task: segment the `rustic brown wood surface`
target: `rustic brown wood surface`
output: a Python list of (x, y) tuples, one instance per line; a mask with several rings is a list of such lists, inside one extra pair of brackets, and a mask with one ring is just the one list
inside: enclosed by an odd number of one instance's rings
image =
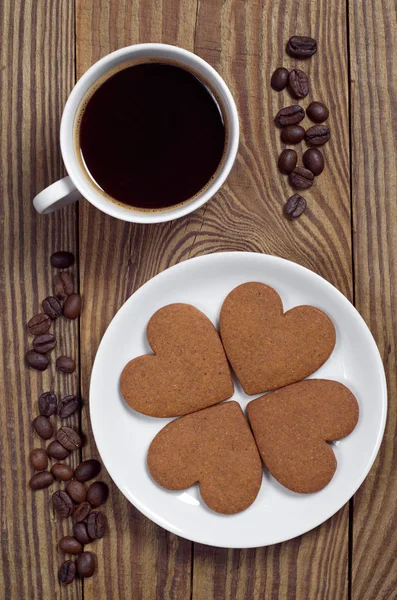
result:
[[(0, 599), (39, 599), (226, 600), (292, 599), (367, 600), (397, 598), (395, 559), (397, 548), (395, 529), (397, 485), (393, 465), (396, 419), (395, 297), (397, 208), (396, 141), (397, 76), (391, 60), (395, 52), (396, 8), (393, 0), (317, 0), (244, 1), (236, 0), (4, 0), (0, 4), (1, 48), (0, 173), (1, 201), (0, 209), (2, 346), (2, 400), (0, 404), (0, 504), (1, 526)], [(230, 250), (270, 253), (296, 261), (322, 275), (355, 302), (377, 339), (387, 370), (390, 398), (387, 434), (375, 466), (353, 501), (320, 527), (295, 540), (264, 549), (229, 550), (193, 544), (156, 526), (131, 506), (105, 473), (111, 492), (105, 509), (110, 533), (95, 545), (99, 569), (94, 578), (60, 588), (56, 572), (63, 559), (56, 545), (60, 536), (70, 532), (71, 524), (54, 517), (50, 495), (58, 486), (33, 494), (27, 486), (32, 471), (27, 457), (31, 448), (45, 445), (31, 430), (31, 419), (36, 415), (38, 394), (51, 388), (62, 396), (80, 391), (84, 402), (81, 414), (70, 421), (88, 437), (82, 457), (98, 456), (89, 422), (89, 384), (91, 368), (101, 338), (114, 314), (135, 289), (166, 267), (199, 254)], [(64, 174), (58, 142), (59, 124), (63, 106), (75, 80), (96, 60), (121, 46), (150, 41), (176, 44), (198, 53), (221, 73), (235, 97), (241, 121), (241, 142), (235, 166), (223, 189), (204, 208), (178, 221), (149, 227), (122, 223), (100, 213), (84, 201), (50, 216), (37, 216), (30, 201), (35, 193)], [(299, 221), (289, 222), (282, 215), (282, 205), (292, 192), (275, 165), (281, 146), (273, 118), (277, 111), (291, 102), (287, 92), (275, 93), (268, 84), (275, 67), (302, 65), (285, 54), (284, 43), (294, 33), (313, 35), (319, 42), (319, 53), (302, 67), (310, 76), (311, 91), (303, 106), (318, 98), (330, 106), (332, 139), (324, 149), (327, 168), (306, 196), (309, 209)], [(22, 358), (31, 340), (25, 324), (53, 288), (49, 254), (58, 249), (72, 249), (78, 258), (73, 273), (85, 302), (80, 322), (55, 322), (60, 352), (76, 357), (80, 368), (74, 376), (56, 376), (54, 366), (43, 374), (26, 369)]]

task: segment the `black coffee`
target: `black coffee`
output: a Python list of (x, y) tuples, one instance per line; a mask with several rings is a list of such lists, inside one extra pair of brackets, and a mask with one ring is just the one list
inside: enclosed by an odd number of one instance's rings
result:
[(79, 134), (81, 152), (87, 168), (92, 177), (100, 188), (115, 200), (134, 207), (145, 209), (162, 209), (181, 203), (193, 197), (211, 180), (221, 161), (225, 145), (225, 128), (219, 107), (207, 89), (193, 74), (179, 67), (161, 63), (145, 63), (128, 67), (117, 72), (108, 79), (92, 94), (82, 115)]

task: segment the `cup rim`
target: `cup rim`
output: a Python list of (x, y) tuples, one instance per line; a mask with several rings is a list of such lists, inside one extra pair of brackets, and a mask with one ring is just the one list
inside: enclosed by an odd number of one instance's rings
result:
[[(111, 216), (127, 222), (142, 223), (156, 223), (165, 222), (177, 219), (194, 211), (202, 206), (220, 189), (230, 172), (236, 158), (239, 141), (239, 122), (237, 108), (233, 97), (227, 85), (219, 73), (206, 61), (194, 53), (177, 46), (158, 43), (146, 43), (127, 46), (106, 55), (92, 65), (76, 83), (69, 96), (62, 115), (60, 131), (60, 143), (63, 160), (68, 174), (83, 197), (100, 210)], [(83, 173), (75, 155), (73, 140), (74, 123), (77, 111), (85, 95), (99, 77), (109, 69), (136, 56), (161, 57), (163, 53), (173, 54), (168, 57), (185, 65), (187, 60), (194, 64), (203, 75), (207, 75), (222, 98), (225, 110), (229, 120), (229, 145), (221, 168), (210, 185), (194, 199), (179, 206), (172, 207), (163, 211), (149, 212), (136, 212), (131, 208), (125, 208), (103, 198), (91, 187)]]

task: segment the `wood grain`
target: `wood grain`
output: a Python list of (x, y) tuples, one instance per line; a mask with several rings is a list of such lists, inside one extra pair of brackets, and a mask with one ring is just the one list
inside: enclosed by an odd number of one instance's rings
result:
[[(29, 370), (24, 364), (24, 354), (33, 341), (26, 328), (26, 321), (40, 310), (41, 300), (51, 293), (53, 271), (48, 260), (52, 252), (61, 249), (76, 250), (76, 209), (72, 207), (53, 216), (39, 217), (33, 208), (32, 199), (37, 192), (63, 175), (58, 140), (59, 123), (63, 106), (74, 80), (74, 18), (73, 3), (66, 0), (19, 0), (4, 0), (0, 4), (1, 49), (0, 172), (0, 229), (1, 260), (0, 265), (0, 309), (2, 316), (1, 370), (2, 394), (0, 405), (0, 506), (1, 524), (0, 597), (14, 600), (58, 598), (76, 599), (81, 597), (81, 584), (76, 582), (67, 588), (60, 589), (57, 578), (58, 567), (64, 559), (57, 547), (58, 538), (71, 531), (71, 525), (54, 516), (51, 504), (51, 495), (60, 485), (55, 484), (45, 491), (31, 492), (28, 483), (33, 472), (28, 459), (31, 448), (45, 445), (32, 430), (31, 421), (38, 413), (37, 400), (40, 393), (52, 389), (61, 397), (78, 391), (78, 375), (66, 376), (55, 374), (55, 357), (63, 353), (78, 358), (78, 325), (59, 318), (53, 328), (59, 343), (51, 355), (52, 365), (44, 374)], [(67, 461), (73, 465), (77, 464), (78, 455)], [(69, 420), (78, 427), (78, 416)]]
[[(101, 214), (86, 203), (80, 205), (81, 282), (85, 305), (81, 331), (83, 388), (87, 396), (91, 366), (101, 337), (114, 314), (132, 292), (157, 273), (175, 263), (205, 253), (232, 250), (267, 252), (296, 261), (323, 275), (351, 299), (352, 293), (346, 33), (346, 5), (340, 0), (312, 2), (286, 0), (271, 4), (257, 1), (227, 0), (140, 1), (77, 0), (77, 71), (79, 75), (101, 56), (123, 45), (147, 41), (176, 43), (196, 52), (211, 63), (224, 77), (236, 99), (241, 121), (241, 144), (236, 164), (226, 184), (213, 200), (192, 215), (169, 224), (150, 226), (135, 226), (117, 222)], [(99, 589), (121, 598), (126, 590), (133, 590), (137, 598), (189, 598), (211, 600), (272, 597), (277, 598), (347, 598), (348, 512), (346, 507), (321, 527), (300, 539), (268, 549), (233, 551), (196, 546), (194, 552), (193, 585), (190, 589), (191, 557), (189, 543), (164, 532), (136, 512), (112, 486), (112, 502), (107, 508), (111, 533), (99, 551), (101, 568), (95, 579), (84, 584), (84, 596), (92, 599)], [(311, 79), (311, 99), (324, 100), (331, 109), (332, 142), (324, 149), (327, 169), (307, 196), (309, 210), (306, 216), (293, 224), (282, 216), (282, 205), (292, 192), (277, 170), (276, 163), (281, 146), (278, 132), (272, 121), (279, 108), (292, 103), (286, 92), (277, 94), (269, 89), (271, 72), (281, 64), (291, 67), (298, 63), (286, 56), (283, 45), (293, 33), (311, 34), (319, 40), (320, 52), (304, 66)], [(91, 437), (87, 455), (96, 451)], [(87, 413), (83, 417), (84, 429), (89, 429)], [(330, 86), (330, 72), (337, 83)]]
[(395, 468), (397, 412), (397, 366), (396, 362), (397, 332), (396, 320), (397, 308), (396, 284), (397, 280), (397, 179), (396, 166), (397, 144), (396, 124), (397, 120), (397, 76), (393, 63), (396, 52), (397, 7), (395, 2), (373, 0), (365, 3), (354, 0), (350, 2), (352, 130), (352, 157), (353, 161), (352, 194), (353, 209), (356, 305), (372, 331), (383, 359), (388, 383), (389, 405), (385, 436), (374, 467), (354, 499), (352, 582), (352, 600), (397, 599), (397, 575), (395, 567), (397, 552), (397, 534), (395, 526), (397, 515), (397, 476)]

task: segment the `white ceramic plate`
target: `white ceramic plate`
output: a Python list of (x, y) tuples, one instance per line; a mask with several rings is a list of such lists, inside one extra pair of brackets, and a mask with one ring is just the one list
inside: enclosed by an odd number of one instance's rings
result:
[[(118, 487), (133, 504), (150, 519), (166, 529), (188, 539), (210, 545), (235, 548), (259, 547), (285, 541), (310, 530), (328, 519), (348, 501), (362, 483), (375, 459), (384, 431), (387, 407), (387, 393), (383, 366), (375, 343), (363, 319), (347, 299), (329, 283), (314, 273), (294, 263), (268, 255), (232, 252), (208, 255), (183, 262), (157, 275), (131, 296), (115, 316), (104, 335), (97, 353), (91, 379), (90, 406), (93, 431), (97, 445), (105, 466)], [(119, 378), (123, 368), (130, 359), (150, 351), (145, 334), (147, 323), (154, 312), (162, 306), (176, 302), (191, 303), (203, 312), (217, 325), (221, 306), (227, 294), (238, 285), (250, 281), (259, 281), (274, 287), (281, 296), (286, 310), (301, 304), (310, 304), (324, 310), (334, 322), (337, 333), (336, 346), (330, 358), (312, 377), (333, 379), (347, 385), (357, 397), (361, 409), (357, 428), (346, 438), (333, 444), (338, 464), (334, 479), (320, 493), (301, 495), (287, 490), (265, 472), (261, 489), (255, 502), (245, 512), (230, 516), (220, 515), (208, 509), (202, 502), (197, 485), (183, 492), (170, 492), (160, 487), (151, 478), (146, 467), (146, 454), (152, 439), (170, 419), (146, 417), (133, 411), (122, 399), (119, 389)], [(234, 398), (239, 401), (244, 410), (251, 397), (246, 396), (236, 382)]]

